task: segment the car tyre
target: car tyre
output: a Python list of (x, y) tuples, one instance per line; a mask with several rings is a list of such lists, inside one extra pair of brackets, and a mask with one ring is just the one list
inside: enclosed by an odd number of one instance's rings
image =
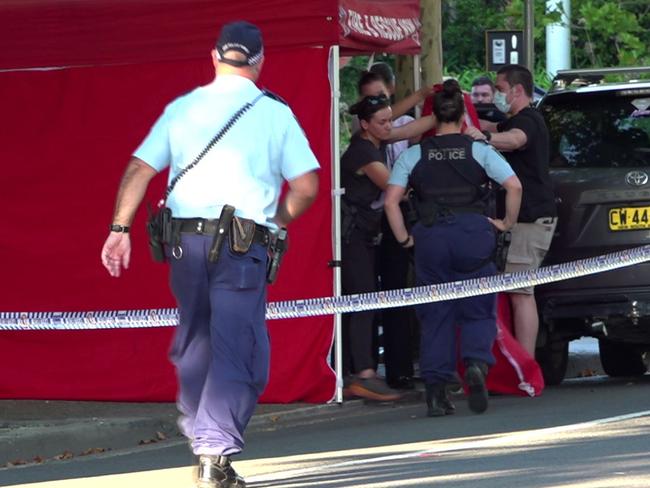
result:
[(636, 376), (643, 375), (647, 369), (644, 359), (644, 353), (633, 345), (619, 342), (615, 342), (607, 339), (599, 339), (599, 348), (601, 363), (606, 374), (613, 377), (630, 376)]
[(564, 340), (549, 341), (545, 345), (536, 349), (536, 359), (540, 366), (543, 374), (544, 380), (546, 385), (557, 385), (561, 383), (566, 374), (568, 362), (568, 341)]

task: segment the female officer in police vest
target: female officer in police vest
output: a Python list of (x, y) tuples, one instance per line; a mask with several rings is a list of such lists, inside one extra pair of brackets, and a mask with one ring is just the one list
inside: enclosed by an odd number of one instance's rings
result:
[[(406, 249), (415, 245), (415, 264), (416, 278), (419, 285), (449, 282), (492, 275), (497, 271), (493, 262), (496, 231), (505, 231), (516, 223), (521, 199), (521, 184), (508, 163), (490, 146), (460, 134), (465, 110), (462, 93), (456, 80), (448, 80), (434, 99), (434, 112), (437, 122), (436, 135), (405, 151), (395, 164), (386, 194), (385, 211), (396, 240)], [(454, 381), (457, 362), (456, 355), (457, 327), (460, 328), (460, 352), (465, 364), (465, 381), (469, 390), (469, 408), (479, 414), (487, 409), (487, 392), (484, 381), (488, 366), (495, 363), (491, 351), (496, 334), (495, 293), (458, 300), (431, 303), (418, 306), (416, 310), (421, 323), (420, 371), (426, 386), (427, 415), (438, 416), (454, 413), (455, 408), (447, 396), (445, 385)], [(504, 220), (487, 218), (488, 176), (506, 189), (506, 214)], [(412, 234), (408, 234), (399, 205), (408, 186), (413, 188), (413, 199), (417, 209), (418, 221), (412, 228)]]

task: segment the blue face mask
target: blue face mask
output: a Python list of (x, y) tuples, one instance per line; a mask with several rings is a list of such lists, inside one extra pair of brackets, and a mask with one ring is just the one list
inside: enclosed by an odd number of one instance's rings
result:
[(507, 97), (505, 93), (498, 91), (496, 91), (494, 95), (494, 103), (497, 108), (504, 113), (509, 113), (512, 104), (507, 102)]

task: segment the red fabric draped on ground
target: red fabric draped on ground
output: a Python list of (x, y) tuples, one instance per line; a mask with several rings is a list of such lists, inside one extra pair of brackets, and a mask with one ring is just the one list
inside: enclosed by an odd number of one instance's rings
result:
[(497, 336), (493, 349), (493, 353), (496, 359), (496, 364), (491, 368), (487, 377), (487, 386), (490, 391), (496, 393), (529, 396), (537, 396), (541, 394), (545, 386), (542, 373), (538, 364), (515, 339), (512, 333), (512, 321), (509, 300), (506, 294), (499, 294), (497, 298), (497, 325), (498, 329)]
[[(144, 64), (0, 73), (0, 90), (3, 94), (3, 118), (0, 140), (4, 164), (4, 184), (0, 199), (5, 221), (0, 245), (5, 258), (0, 310), (26, 312), (144, 309), (176, 306), (168, 289), (167, 266), (153, 263), (149, 256), (144, 229), (145, 210), (141, 207), (133, 227), (133, 250), (131, 268), (119, 279), (111, 279), (101, 265), (99, 255), (110, 222), (115, 192), (128, 158), (169, 100), (214, 77), (207, 51), (202, 59)], [(0, 397), (9, 398), (165, 401), (173, 400), (176, 388), (173, 371), (166, 357), (173, 329), (157, 328), (144, 330), (0, 332)], [(330, 90), (327, 71), (328, 48), (307, 48), (269, 52), (260, 84), (287, 99), (308, 136), (321, 165), (321, 193), (307, 215), (292, 225), (290, 249), (283, 264), (278, 283), (269, 289), (270, 301), (331, 295), (333, 276), (327, 264), (331, 258), (330, 147)], [(327, 360), (333, 332), (331, 316), (269, 323), (272, 346), (271, 380), (262, 400), (267, 402), (326, 401), (333, 396), (335, 379)], [(156, 202), (162, 195), (167, 175), (154, 180), (145, 201)]]

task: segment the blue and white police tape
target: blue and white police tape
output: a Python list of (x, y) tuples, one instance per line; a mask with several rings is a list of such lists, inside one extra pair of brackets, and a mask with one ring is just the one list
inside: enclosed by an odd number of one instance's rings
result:
[[(599, 256), (545, 267), (535, 270), (501, 274), (482, 278), (404, 289), (361, 294), (267, 303), (266, 316), (267, 320), (305, 317), (390, 308), (463, 298), (527, 287), (598, 273), (650, 261), (650, 245), (640, 247)], [(85, 312), (58, 312), (20, 313), (10, 312), (0, 313), (0, 330), (61, 330), (130, 328), (174, 326), (178, 323), (177, 310), (172, 308), (165, 309)]]

